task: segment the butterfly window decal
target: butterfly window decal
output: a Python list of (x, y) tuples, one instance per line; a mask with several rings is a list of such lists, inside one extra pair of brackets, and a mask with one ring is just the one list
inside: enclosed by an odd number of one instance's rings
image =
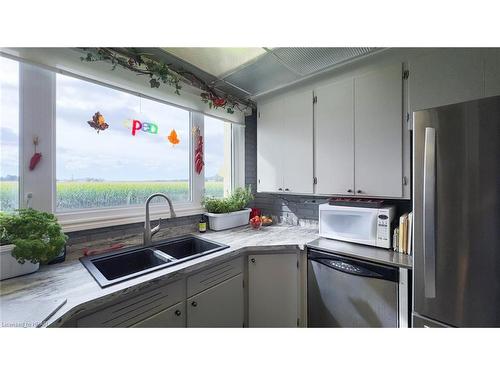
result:
[(105, 121), (104, 117), (100, 112), (96, 112), (92, 117), (92, 120), (87, 122), (91, 127), (97, 130), (97, 132), (106, 130), (109, 126)]
[(180, 143), (180, 140), (177, 135), (177, 132), (174, 130), (173, 129), (167, 137), (167, 140), (174, 146)]

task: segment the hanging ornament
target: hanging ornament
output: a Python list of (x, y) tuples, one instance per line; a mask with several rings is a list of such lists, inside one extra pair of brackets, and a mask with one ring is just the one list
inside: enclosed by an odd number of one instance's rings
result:
[(175, 130), (172, 130), (168, 136), (167, 137), (168, 141), (174, 146), (180, 143), (180, 139), (179, 139)]
[(194, 159), (195, 165), (195, 170), (198, 175), (200, 174), (203, 169), (204, 165), (203, 156), (203, 137), (201, 134), (200, 128), (196, 126), (193, 130), (194, 139), (195, 147), (194, 153), (195, 155)]
[(38, 152), (37, 151), (37, 146), (39, 143), (38, 135), (33, 138), (34, 149), (34, 153), (31, 159), (30, 158), (29, 170), (32, 171), (34, 170), (41, 159), (42, 158), (42, 154)]
[(97, 130), (97, 133), (102, 130), (102, 131), (106, 130), (109, 126), (105, 121), (104, 116), (99, 113), (101, 112), (97, 112), (92, 116), (92, 120), (87, 122), (91, 127)]

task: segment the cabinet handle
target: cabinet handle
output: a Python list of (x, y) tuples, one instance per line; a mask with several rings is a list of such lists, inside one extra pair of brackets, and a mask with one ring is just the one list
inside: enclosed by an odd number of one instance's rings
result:
[(254, 263), (255, 263), (255, 258), (251, 258), (251, 262)]
[(175, 313), (176, 316), (180, 316), (181, 315), (181, 311), (180, 310), (176, 310)]
[(287, 188), (284, 189), (285, 191), (289, 191), (289, 189)]
[(278, 188), (279, 192), (280, 191), (284, 190), (282, 188)]
[(353, 190), (352, 189), (348, 189), (347, 192), (349, 193), (353, 193)]
[(197, 302), (195, 301), (194, 301), (190, 304), (194, 307), (198, 306), (197, 305)]
[(357, 190), (357, 193), (360, 194), (364, 194), (362, 190)]

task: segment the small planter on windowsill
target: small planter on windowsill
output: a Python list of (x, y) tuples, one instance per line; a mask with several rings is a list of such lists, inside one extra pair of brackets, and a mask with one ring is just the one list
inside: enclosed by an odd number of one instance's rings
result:
[(3, 280), (35, 272), (39, 269), (39, 262), (37, 263), (26, 262), (22, 264), (17, 261), (12, 254), (12, 250), (13, 250), (15, 246), (11, 244), (7, 245), (0, 245), (0, 280)]
[(214, 214), (216, 213), (204, 213), (208, 217), (209, 223), (209, 228), (212, 230), (218, 231), (232, 228), (248, 224), (251, 210), (250, 207), (242, 210), (228, 213)]
[(205, 197), (203, 200), (203, 204), (208, 211), (205, 215), (209, 218), (209, 229), (217, 231), (228, 229), (248, 224), (251, 209), (245, 208), (253, 198), (250, 187), (249, 185), (247, 189), (239, 188), (234, 191), (230, 196), (223, 198)]
[(0, 213), (0, 226), (1, 230), (0, 237), (0, 280), (4, 280), (10, 278), (36, 272), (39, 268), (40, 263), (47, 263), (53, 260), (60, 254), (65, 245), (67, 237), (63, 232), (56, 218), (53, 214), (38, 211), (31, 209), (20, 209), (13, 213)]

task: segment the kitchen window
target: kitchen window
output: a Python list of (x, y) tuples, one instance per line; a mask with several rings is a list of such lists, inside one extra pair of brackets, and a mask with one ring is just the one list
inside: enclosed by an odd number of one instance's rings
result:
[(19, 208), (19, 62), (2, 57), (0, 57), (0, 164), (0, 211), (11, 211)]
[[(58, 74), (56, 80), (56, 211), (61, 212), (74, 210), (143, 205), (148, 196), (156, 192), (166, 193), (174, 202), (187, 202), (191, 200), (189, 181), (190, 119), (189, 111), (82, 80)], [(93, 128), (89, 123), (97, 111), (102, 115), (102, 121), (109, 126), (105, 129)]]
[[(145, 199), (154, 192), (163, 192), (173, 200), (177, 216), (200, 214), (203, 210), (201, 203), (203, 195), (223, 196), (236, 187), (244, 185), (244, 126), (214, 117), (206, 116), (201, 112), (168, 102), (161, 99), (165, 94), (158, 90), (158, 97), (147, 96), (125, 86), (123, 82), (120, 87), (57, 69), (46, 68), (1, 57), (1, 170), (1, 210), (11, 210), (20, 207), (29, 207), (55, 213), (66, 232), (144, 221)], [(204, 169), (199, 175), (194, 166), (194, 128), (199, 128), (204, 138)], [(151, 206), (151, 219), (169, 218), (169, 210), (164, 201), (157, 199)], [(29, 162), (34, 152), (32, 137), (40, 140), (37, 151), (43, 155), (35, 170), (29, 170)], [(200, 106), (197, 96), (193, 106)], [(96, 117), (98, 111), (102, 117)]]

